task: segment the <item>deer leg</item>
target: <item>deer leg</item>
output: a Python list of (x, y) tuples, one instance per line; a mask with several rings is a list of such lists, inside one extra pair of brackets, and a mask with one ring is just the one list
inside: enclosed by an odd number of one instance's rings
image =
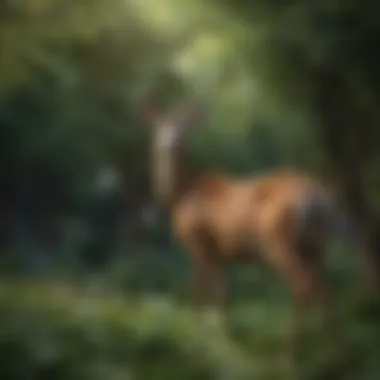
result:
[[(303, 342), (304, 336), (305, 324), (308, 310), (311, 304), (312, 298), (312, 285), (311, 281), (306, 274), (303, 274), (304, 278), (299, 277), (299, 280), (294, 280), (294, 284), (290, 285), (294, 303), (293, 310), (294, 313), (293, 318), (290, 336), (289, 337), (288, 348), (291, 358), (295, 359), (299, 357), (301, 347)], [(295, 283), (299, 281), (298, 285)]]
[(192, 235), (184, 242), (188, 249), (192, 259), (193, 265), (193, 300), (196, 311), (199, 311), (205, 304), (207, 302), (214, 301), (215, 293), (216, 291), (213, 283), (222, 284), (221, 275), (218, 271), (217, 261), (214, 258), (214, 247), (209, 242), (209, 240), (206, 235), (200, 233), (196, 236)]
[(226, 276), (225, 269), (223, 265), (220, 261), (213, 260), (210, 264), (210, 286), (212, 301), (217, 308), (224, 314), (226, 314), (228, 308), (227, 301), (227, 297)]
[(195, 258), (193, 265), (193, 289), (192, 294), (194, 306), (197, 312), (202, 308), (207, 300), (207, 296), (209, 292), (209, 265), (207, 261), (203, 258)]
[(266, 252), (265, 258), (286, 283), (289, 287), (294, 300), (294, 314), (291, 332), (289, 342), (289, 350), (292, 358), (295, 359), (298, 355), (302, 340), (304, 336), (304, 325), (307, 312), (310, 306), (319, 299), (322, 301), (326, 318), (330, 315), (331, 307), (329, 299), (329, 294), (323, 280), (319, 278), (316, 271), (311, 264), (304, 260), (303, 258), (292, 245), (278, 242), (270, 245), (271, 249)]
[(220, 262), (204, 258), (204, 259), (195, 261), (194, 264), (193, 293), (194, 303), (198, 309), (206, 303), (212, 304), (214, 306), (222, 312), (227, 311), (227, 302), (226, 283), (224, 267)]
[(327, 280), (324, 274), (321, 259), (322, 258), (320, 245), (316, 244), (317, 245), (310, 245), (303, 248), (300, 253), (310, 273), (310, 276), (313, 282), (313, 286), (312, 291), (314, 296), (320, 304), (322, 316), (322, 327), (327, 337), (334, 345), (339, 343), (341, 340), (339, 328), (337, 323), (331, 296), (331, 292), (327, 284)]

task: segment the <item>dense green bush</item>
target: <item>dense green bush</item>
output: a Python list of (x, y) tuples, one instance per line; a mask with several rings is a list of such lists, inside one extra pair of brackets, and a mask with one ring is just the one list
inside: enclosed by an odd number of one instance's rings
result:
[(0, 371), (0, 379), (148, 379), (212, 379), (216, 378), (235, 379), (252, 378), (250, 363), (244, 355), (220, 332), (217, 324), (198, 327), (186, 312), (179, 310), (168, 302), (153, 299), (142, 302), (126, 302), (118, 298), (96, 298), (57, 284), (52, 287), (33, 285), (23, 286), (3, 286), (1, 290), (0, 307), (0, 349), (2, 360)]
[[(183, 379), (284, 379), (279, 355), (289, 324), (291, 305), (287, 290), (271, 272), (259, 265), (243, 265), (231, 274), (231, 316), (235, 341), (228, 339), (217, 324), (204, 323), (200, 326), (195, 323), (194, 316), (185, 308), (171, 301), (188, 303), (189, 275), (190, 266), (185, 252), (181, 253), (172, 249), (149, 249), (132, 251), (111, 267), (100, 280), (109, 289), (118, 288), (130, 296), (95, 296), (76, 287), (54, 283), (17, 285), (14, 278), (10, 283), (0, 283), (0, 352), (2, 360), (0, 367), (0, 379), (135, 379), (140, 380)], [(301, 379), (377, 380), (380, 371), (378, 342), (380, 338), (379, 310), (368, 311), (358, 304), (356, 297), (357, 283), (353, 278), (355, 262), (345, 249), (340, 255), (331, 255), (331, 278), (334, 290), (334, 303), (339, 312), (339, 322), (345, 336), (347, 354), (344, 371), (327, 376), (322, 362), (329, 356), (321, 342), (319, 329), (312, 332), (313, 338), (307, 341), (307, 360), (302, 360), (300, 368), (305, 375)], [(73, 270), (60, 264), (63, 277), (75, 277)], [(78, 269), (78, 278), (85, 277)], [(146, 297), (151, 292), (155, 297)]]
[[(157, 264), (154, 269), (148, 267), (148, 253), (145, 262), (130, 259), (129, 265), (122, 265), (126, 279), (101, 277), (102, 286), (74, 285), (61, 282), (2, 281), (0, 288), (0, 379), (116, 379), (158, 380), (185, 379), (286, 379), (281, 352), (288, 331), (291, 314), (289, 298), (284, 296), (286, 289), (275, 279), (246, 266), (235, 272), (231, 279), (231, 298), (230, 316), (233, 338), (226, 335), (216, 313), (210, 311), (199, 319), (184, 306), (189, 302), (177, 293), (188, 288), (189, 284), (181, 275), (169, 278), (159, 291), (154, 285), (165, 277), (166, 270), (172, 274), (177, 271)], [(311, 315), (304, 356), (298, 369), (303, 375), (302, 379), (326, 379), (369, 380), (376, 379), (380, 369), (378, 358), (380, 331), (378, 324), (379, 310), (365, 308), (357, 302), (354, 290), (355, 285), (346, 271), (332, 272), (335, 291), (334, 300), (337, 308), (340, 327), (344, 335), (345, 347), (344, 367), (329, 376), (326, 371), (334, 360), (333, 354), (323, 343), (321, 331), (314, 323), (313, 312)], [(140, 273), (141, 278), (132, 277), (127, 268), (133, 273)], [(137, 270), (130, 261), (146, 269)], [(123, 293), (114, 290), (121, 285)], [(154, 273), (154, 278), (147, 273)]]

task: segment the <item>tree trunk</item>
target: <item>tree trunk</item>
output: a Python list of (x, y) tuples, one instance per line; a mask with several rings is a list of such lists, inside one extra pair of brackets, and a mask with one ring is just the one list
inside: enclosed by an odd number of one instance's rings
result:
[(341, 72), (325, 71), (320, 71), (318, 77), (318, 89), (316, 95), (316, 107), (322, 118), (322, 139), (336, 176), (337, 183), (343, 202), (356, 226), (361, 250), (360, 254), (363, 260), (364, 276), (370, 290), (378, 294), (380, 287), (380, 218), (375, 219), (368, 200), (362, 176), (364, 168), (368, 161), (370, 153), (368, 142), (371, 138), (371, 127), (368, 117), (363, 111), (353, 95), (345, 74)]

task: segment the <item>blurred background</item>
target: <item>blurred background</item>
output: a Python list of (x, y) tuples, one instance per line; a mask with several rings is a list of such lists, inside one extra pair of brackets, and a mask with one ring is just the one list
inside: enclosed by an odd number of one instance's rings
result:
[[(360, 250), (332, 242), (328, 269), (345, 338), (349, 365), (330, 378), (373, 380), (380, 375), (378, 340), (380, 336), (378, 301), (371, 301), (379, 288), (380, 258), (380, 125), (380, 48), (379, 3), (373, 0), (218, 1), (176, 0), (0, 0), (0, 291), (0, 379), (197, 379), (285, 379), (284, 371), (277, 363), (280, 347), (289, 327), (291, 300), (285, 288), (268, 269), (252, 265), (230, 265), (231, 318), (236, 337), (231, 341), (214, 322), (202, 328), (194, 323), (189, 310), (190, 265), (186, 253), (171, 235), (168, 215), (156, 212), (151, 191), (149, 134), (139, 118), (138, 107), (144, 95), (154, 87), (165, 104), (203, 94), (210, 101), (210, 118), (187, 141), (191, 159), (199, 165), (238, 175), (254, 175), (283, 165), (303, 169), (326, 180), (338, 193), (360, 235)], [(317, 327), (311, 325), (308, 346), (310, 353), (300, 366), (299, 375), (306, 379), (327, 379), (329, 375), (321, 371), (324, 351)]]

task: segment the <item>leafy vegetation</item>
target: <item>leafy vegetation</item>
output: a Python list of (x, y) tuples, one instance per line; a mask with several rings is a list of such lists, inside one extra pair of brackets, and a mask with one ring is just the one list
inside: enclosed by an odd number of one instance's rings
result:
[[(281, 284), (256, 269), (233, 271), (230, 319), (232, 330), (228, 335), (217, 312), (211, 309), (198, 316), (189, 309), (187, 296), (175, 294), (180, 282), (161, 290), (149, 286), (150, 278), (134, 280), (140, 282), (133, 293), (123, 291), (114, 283), (106, 281), (107, 287), (96, 287), (96, 281), (69, 285), (65, 282), (20, 280), (2, 281), (0, 295), (0, 349), (3, 359), (0, 369), (2, 378), (28, 379), (33, 378), (121, 379), (175, 379), (180, 376), (187, 379), (200, 378), (250, 379), (257, 376), (262, 379), (293, 379), (295, 375), (284, 357), (282, 348), (288, 333), (291, 309)], [(378, 308), (367, 309), (356, 300), (349, 275), (334, 273), (339, 282), (335, 298), (345, 343), (343, 358), (337, 352), (326, 348), (326, 343), (321, 337), (317, 315), (310, 314), (307, 350), (297, 371), (304, 379), (317, 378), (375, 379), (379, 370), (377, 342), (380, 334), (377, 322), (379, 315)]]
[(139, 119), (139, 103), (151, 89), (165, 108), (195, 97), (204, 96), (210, 107), (209, 119), (188, 140), (189, 155), (200, 165), (239, 174), (254, 174), (279, 166), (295, 166), (320, 175), (336, 189), (364, 240), (362, 253), (332, 247), (331, 279), (336, 305), (346, 341), (343, 365), (332, 374), (321, 356), (330, 356), (312, 320), (306, 356), (297, 370), (305, 378), (377, 379), (380, 370), (377, 359), (379, 333), (377, 304), (369, 309), (361, 288), (366, 280), (378, 287), (380, 277), (379, 168), (379, 38), (378, 3), (374, 1), (279, 1), (119, 0), (10, 0), (0, 2), (0, 247), (1, 251), (0, 348), (3, 359), (0, 372), (1, 379), (61, 378), (88, 379), (194, 379), (283, 379), (286, 373), (280, 353), (290, 324), (290, 298), (276, 277), (260, 266), (232, 268), (231, 310), (232, 336), (227, 336), (213, 310), (199, 325), (189, 307), (190, 266), (183, 251), (179, 253), (171, 235), (167, 216), (152, 212), (149, 135)]

